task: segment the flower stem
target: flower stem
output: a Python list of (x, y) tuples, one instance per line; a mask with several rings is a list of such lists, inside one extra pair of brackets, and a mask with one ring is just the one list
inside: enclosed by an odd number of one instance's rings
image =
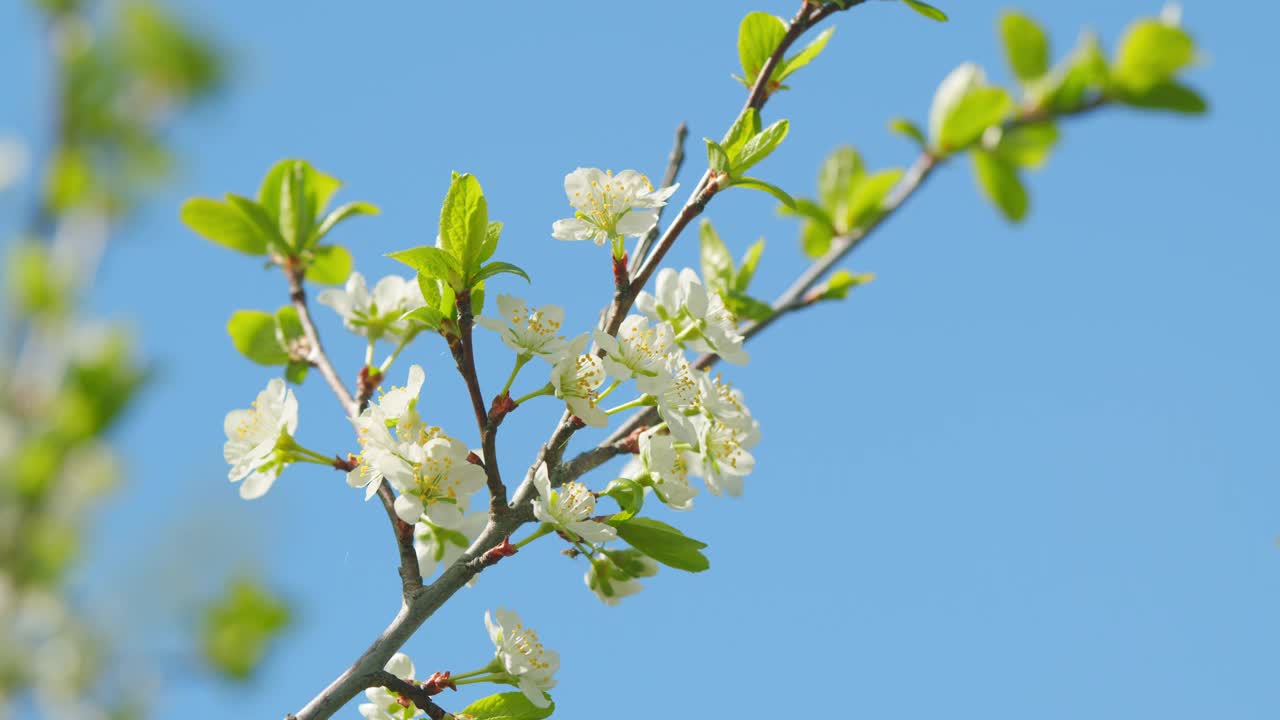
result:
[(364, 365), (367, 367), (372, 367), (375, 348), (375, 342), (371, 337), (367, 344), (365, 355)]
[(527, 354), (521, 354), (517, 356), (512, 372), (499, 395), (508, 395), (511, 387), (523, 366), (531, 360), (532, 356)]
[(457, 685), (461, 685), (474, 684), (488, 682), (501, 683), (506, 682), (505, 672), (504, 674), (493, 674), (465, 679), (458, 679), (459, 676), (452, 677), (451, 680)]
[(601, 393), (597, 396), (596, 401), (598, 403), (606, 397), (618, 387), (621, 385), (622, 380), (616, 380), (611, 384)]
[(412, 336), (411, 336), (398, 343), (396, 347), (384, 360), (379, 367), (379, 372), (385, 374), (395, 360), (401, 352), (408, 344), (409, 340)]
[(656, 400), (653, 396), (645, 394), (631, 401), (607, 410), (605, 414), (612, 415), (630, 409), (638, 407), (648, 406), (656, 404)]
[(514, 548), (522, 548), (537, 539), (551, 533), (554, 528), (549, 524), (544, 523), (537, 529), (527, 537), (522, 540), (515, 543)]
[(513, 401), (515, 405), (519, 405), (533, 398), (544, 395), (549, 395), (554, 393), (554, 386), (550, 383), (548, 383), (541, 388), (518, 398)]

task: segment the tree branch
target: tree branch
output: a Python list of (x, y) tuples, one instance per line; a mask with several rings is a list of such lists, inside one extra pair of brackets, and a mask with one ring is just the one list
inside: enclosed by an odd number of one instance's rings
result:
[(359, 409), (357, 403), (336, 371), (323, 348), (319, 335), (309, 310), (303, 283), (305, 269), (296, 259), (287, 258), (282, 268), (288, 281), (291, 302), (297, 313), (310, 349), (308, 360), (320, 373), (337, 397), (345, 414), (353, 419), (359, 415)]
[[(668, 187), (674, 184), (685, 159), (684, 145), (688, 134), (687, 123), (681, 122), (676, 129), (673, 146), (668, 157), (668, 164), (661, 183), (658, 187)], [(659, 230), (658, 221), (654, 226), (639, 242), (631, 259), (631, 272), (633, 276), (638, 269), (643, 259), (658, 236)], [(665, 206), (657, 208), (657, 217), (660, 222)]]
[(420, 685), (404, 680), (385, 670), (380, 670), (369, 674), (367, 688), (376, 687), (382, 687), (391, 692), (408, 699), (419, 709), (423, 711), (432, 720), (440, 720), (451, 715), (434, 702), (431, 695)]
[(457, 293), (459, 335), (458, 342), (450, 344), (459, 371), (467, 387), (472, 404), (484, 454), (483, 463), (490, 496), (490, 514), (496, 517), (507, 511), (507, 491), (500, 475), (496, 444), (496, 433), (501, 418), (489, 418), (475, 365), (473, 339), (474, 318), (472, 308), (470, 290)]

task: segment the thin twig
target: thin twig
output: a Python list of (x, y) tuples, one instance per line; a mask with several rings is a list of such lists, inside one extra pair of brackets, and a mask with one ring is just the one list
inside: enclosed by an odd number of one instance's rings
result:
[(368, 676), (368, 688), (381, 687), (410, 701), (420, 710), (424, 712), (432, 720), (440, 720), (451, 715), (434, 702), (431, 695), (420, 685), (404, 680), (385, 670), (372, 672)]
[(354, 419), (359, 415), (359, 408), (354, 398), (334, 368), (323, 347), (317, 330), (309, 310), (303, 282), (306, 269), (293, 258), (285, 260), (283, 267), (288, 283), (291, 302), (297, 313), (306, 339), (310, 347), (308, 360), (320, 373), (337, 397), (345, 414)]
[[(685, 158), (684, 146), (688, 135), (688, 125), (682, 121), (676, 129), (672, 148), (669, 154), (667, 166), (660, 187), (669, 187), (675, 183)], [(639, 241), (631, 258), (630, 264), (631, 275), (635, 274), (659, 233), (659, 223), (666, 205), (657, 208), (657, 220), (651, 230)]]
[(469, 290), (457, 294), (459, 337), (457, 343), (450, 343), (453, 349), (458, 370), (465, 382), (471, 400), (484, 455), (483, 462), (490, 498), (490, 514), (495, 517), (507, 511), (507, 491), (500, 474), (496, 444), (497, 422), (491, 422), (487, 411), (475, 364), (473, 338), (474, 319)]

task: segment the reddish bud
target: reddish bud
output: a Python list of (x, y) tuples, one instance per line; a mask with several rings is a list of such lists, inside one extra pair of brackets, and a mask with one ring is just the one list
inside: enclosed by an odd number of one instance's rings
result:
[(570, 424), (573, 429), (576, 430), (580, 429), (586, 426), (586, 423), (580, 418), (576, 416), (572, 416), (570, 422)]
[(469, 463), (474, 465), (483, 466), (483, 462), (479, 456), (473, 450), (467, 454), (466, 461)]
[(510, 538), (507, 537), (498, 545), (486, 551), (482, 557), (486, 565), (493, 565), (503, 558), (512, 556), (518, 552), (518, 549), (510, 543)]
[(435, 695), (441, 693), (445, 689), (457, 690), (456, 684), (451, 678), (451, 674), (448, 670), (444, 672), (435, 672), (421, 685), (427, 695)]
[(348, 453), (345, 459), (341, 455), (336, 455), (332, 466), (336, 469), (350, 472), (356, 469), (360, 463), (354, 454)]

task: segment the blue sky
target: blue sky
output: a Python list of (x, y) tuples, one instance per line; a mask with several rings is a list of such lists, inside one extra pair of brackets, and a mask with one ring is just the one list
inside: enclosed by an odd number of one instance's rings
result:
[[(694, 576), (666, 570), (618, 608), (604, 608), (582, 586), (583, 566), (538, 543), (495, 569), (441, 612), (407, 647), (421, 671), (476, 668), (490, 656), (482, 610), (503, 605), (518, 610), (561, 655), (559, 718), (728, 717), (763, 714), (883, 718), (1274, 718), (1280, 707), (1274, 675), (1280, 601), (1277, 363), (1274, 194), (1276, 103), (1265, 67), (1280, 10), (1188, 1), (1184, 19), (1208, 54), (1192, 78), (1214, 104), (1210, 116), (1194, 119), (1113, 111), (1070, 123), (1049, 166), (1031, 179), (1031, 218), (1011, 228), (979, 197), (963, 161), (945, 169), (852, 260), (879, 278), (846, 303), (795, 315), (764, 335), (749, 367), (728, 372), (765, 426), (756, 469), (741, 500), (700, 496), (695, 511), (672, 520), (709, 544), (712, 571)], [(675, 124), (690, 123), (692, 163), (701, 159), (700, 137), (720, 135), (741, 104), (734, 39), (741, 14), (756, 8), (790, 15), (794, 2), (512, 3), (262, 3), (185, 0), (178, 6), (233, 53), (235, 78), (225, 95), (174, 133), (184, 175), (137, 218), (106, 263), (93, 302), (102, 314), (131, 322), (160, 374), (117, 436), (132, 478), (95, 522), (80, 585), (110, 631), (153, 664), (156, 717), (278, 717), (299, 707), (351, 661), (396, 612), (398, 579), (384, 515), (323, 468), (292, 469), (262, 501), (243, 503), (223, 478), (221, 416), (249, 402), (271, 373), (239, 359), (221, 328), (235, 308), (274, 308), (287, 300), (279, 277), (192, 235), (176, 219), (185, 196), (252, 191), (273, 160), (300, 155), (347, 182), (339, 198), (375, 201), (385, 214), (337, 230), (367, 276), (399, 270), (382, 253), (429, 242), (451, 169), (476, 173), (506, 230), (499, 255), (531, 272), (533, 289), (514, 279), (496, 287), (568, 307), (569, 327), (586, 328), (611, 291), (605, 250), (550, 240), (550, 223), (567, 212), (561, 177), (578, 165), (661, 172)], [(840, 143), (856, 144), (873, 167), (909, 164), (913, 149), (884, 128), (895, 114), (923, 120), (934, 86), (956, 63), (973, 59), (1007, 80), (993, 25), (1005, 2), (939, 2), (954, 18), (940, 26), (888, 2), (838, 15), (832, 44), (765, 112), (792, 120), (792, 134), (758, 174), (790, 190), (810, 194), (821, 158)], [(232, 686), (194, 674), (177, 629), (221, 576), (240, 568), (265, 575), (297, 605), (299, 623), (249, 687)], [(759, 193), (719, 196), (707, 214), (737, 252), (760, 235), (769, 240), (758, 288), (770, 297), (803, 267), (794, 227)], [(21, 3), (0, 7), (0, 59), (12, 84), (0, 109), (0, 128), (35, 137), (44, 75), (32, 38), (37, 26)], [(1050, 28), (1059, 53), (1089, 24), (1111, 44), (1131, 18), (1159, 10), (1156, 2), (1023, 3)], [(467, 438), (472, 425), (443, 343), (425, 339), (408, 356), (427, 367), (426, 407), (433, 420)], [(311, 380), (300, 390), (302, 442), (327, 451), (351, 450), (350, 430), (324, 385)], [(508, 475), (522, 470), (559, 411), (549, 402), (511, 417), (501, 438)], [(361, 349), (321, 307), (327, 341), (342, 366), (355, 368)], [(490, 336), (480, 346), (486, 386), (497, 388), (511, 358)], [(696, 261), (688, 242), (670, 255), (680, 265)]]

